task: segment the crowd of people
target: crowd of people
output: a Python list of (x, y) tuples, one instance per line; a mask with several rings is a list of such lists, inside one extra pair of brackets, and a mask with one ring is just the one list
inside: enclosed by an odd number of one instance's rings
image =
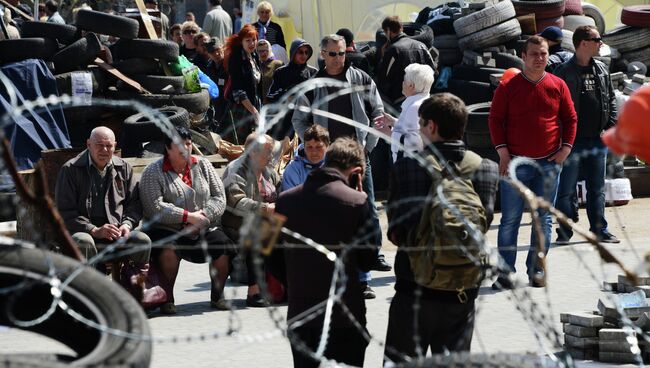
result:
[[(176, 314), (174, 287), (181, 260), (208, 264), (211, 306), (222, 311), (231, 308), (223, 293), (237, 256), (247, 268), (247, 307), (268, 307), (273, 302), (260, 283), (272, 277), (283, 286), (281, 299), (288, 302), (288, 333), (296, 367), (317, 367), (314, 355), (325, 323), (323, 315), (305, 319), (329, 298), (331, 278), (337, 274), (344, 289), (333, 309), (325, 358), (362, 367), (367, 343), (365, 299), (373, 298), (370, 270), (392, 271), (381, 252), (383, 233), (377, 212), (370, 155), (382, 134), (391, 139), (387, 238), (399, 248), (395, 262), (395, 294), (390, 307), (385, 354), (385, 362), (405, 362), (422, 352), (468, 351), (471, 344), (476, 300), (483, 273), (475, 237), (461, 226), (456, 234), (454, 220), (422, 198), (436, 197), (434, 188), (457, 185), (466, 209), (477, 215), (468, 219), (484, 234), (492, 221), (497, 199), (502, 209), (497, 246), (502, 259), (493, 289), (517, 288), (514, 278), (518, 234), (525, 200), (507, 178), (511, 175), (571, 217), (579, 168), (586, 169), (587, 211), (591, 231), (603, 242), (619, 242), (609, 231), (604, 215), (605, 146), (599, 137), (616, 123), (617, 109), (607, 68), (594, 58), (603, 42), (595, 26), (582, 26), (573, 33), (574, 56), (558, 47), (562, 33), (552, 28), (527, 39), (522, 52), (523, 70), (503, 78), (494, 95), (489, 116), (490, 137), (500, 160), (496, 163), (467, 150), (463, 141), (468, 112), (464, 102), (448, 92), (431, 95), (436, 66), (427, 46), (406, 36), (398, 16), (388, 16), (380, 25), (388, 41), (373, 64), (356, 50), (352, 31), (345, 29), (324, 37), (317, 47), (300, 38), (287, 42), (281, 26), (272, 21), (273, 5), (263, 0), (257, 7), (258, 21), (243, 25), (222, 9), (221, 0), (209, 0), (212, 5), (201, 28), (189, 12), (185, 23), (163, 26), (165, 36), (179, 44), (181, 53), (218, 84), (220, 95), (214, 102), (214, 129), (226, 140), (245, 146), (245, 154), (229, 163), (221, 177), (206, 159), (192, 154), (192, 134), (182, 125), (165, 141), (165, 155), (148, 166), (137, 183), (129, 164), (114, 155), (115, 135), (108, 127), (95, 128), (88, 139), (87, 149), (63, 166), (56, 185), (56, 202), (69, 231), (88, 260), (110, 244), (117, 243), (116, 252), (132, 249), (123, 260), (121, 283), (148, 309), (160, 308), (161, 313)], [(282, 235), (273, 253), (263, 257), (241, 244), (251, 228), (246, 226), (251, 215), (284, 215), (284, 227), (295, 235)], [(544, 241), (533, 231), (526, 265), (531, 287), (545, 287), (543, 259), (551, 244), (551, 217), (548, 211), (538, 210)], [(296, 135), (301, 143), (282, 175), (270, 165), (275, 141)], [(281, 113), (266, 134), (257, 132), (262, 106), (277, 103), (294, 107)], [(435, 246), (454, 246), (463, 251), (437, 253), (439, 258), (408, 249), (435, 234)], [(570, 227), (559, 226), (557, 244), (567, 244), (572, 236)], [(47, 21), (59, 22), (54, 1), (46, 2)], [(427, 275), (415, 262), (442, 268)], [(310, 90), (298, 92), (293, 88), (308, 80), (312, 82)], [(310, 248), (303, 237), (324, 246), (325, 250)], [(399, 116), (389, 114), (385, 105), (399, 108)], [(317, 53), (319, 69), (307, 63)], [(157, 0), (145, 0), (146, 5), (156, 8)], [(522, 162), (514, 169), (509, 165), (514, 158)], [(332, 262), (329, 252), (343, 263)]]

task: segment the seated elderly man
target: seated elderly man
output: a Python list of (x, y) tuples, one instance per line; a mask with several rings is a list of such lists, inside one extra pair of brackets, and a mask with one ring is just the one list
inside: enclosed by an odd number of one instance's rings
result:
[[(120, 158), (114, 155), (116, 143), (114, 134), (108, 127), (98, 127), (93, 129), (87, 143), (87, 149), (64, 164), (59, 173), (55, 193), (55, 201), (67, 228), (87, 259), (92, 258), (107, 245), (122, 240), (127, 241), (117, 249), (121, 253), (127, 247), (137, 247), (137, 251), (125, 252), (124, 258), (130, 261), (122, 270), (126, 277), (128, 267), (134, 267), (146, 276), (150, 252), (151, 241), (146, 234), (133, 230), (137, 227), (142, 216), (142, 212), (137, 185), (131, 166)], [(130, 277), (122, 284), (130, 285)]]
[[(270, 136), (253, 133), (246, 138), (245, 145), (245, 154), (228, 164), (223, 175), (223, 182), (226, 193), (227, 207), (222, 219), (222, 223), (227, 235), (233, 240), (238, 241), (243, 218), (248, 213), (260, 210), (264, 213), (273, 214), (280, 184), (280, 175), (268, 166), (271, 161), (274, 141)], [(269, 302), (262, 297), (254, 267), (250, 254), (246, 254), (246, 263), (248, 274), (248, 290), (246, 304), (250, 307), (264, 307), (269, 306)]]

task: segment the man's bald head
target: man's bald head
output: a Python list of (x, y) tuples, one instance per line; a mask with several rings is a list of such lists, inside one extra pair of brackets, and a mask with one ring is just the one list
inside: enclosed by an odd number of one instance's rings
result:
[(93, 129), (87, 142), (87, 147), (94, 165), (102, 171), (111, 160), (116, 146), (114, 131), (104, 126), (100, 126)]

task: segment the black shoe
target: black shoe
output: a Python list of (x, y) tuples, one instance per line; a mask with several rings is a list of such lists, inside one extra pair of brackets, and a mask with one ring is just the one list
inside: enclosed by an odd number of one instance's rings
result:
[(568, 245), (570, 241), (570, 238), (563, 236), (558, 236), (555, 242), (557, 246), (558, 245)]
[(515, 288), (514, 284), (512, 282), (508, 277), (509, 276), (499, 276), (495, 282), (493, 283), (492, 288), (494, 290), (510, 290)]
[(247, 296), (246, 303), (247, 307), (260, 308), (269, 307), (270, 303), (266, 300), (264, 299), (260, 293), (256, 294)]
[(364, 299), (374, 299), (376, 298), (376, 294), (372, 288), (368, 285), (366, 285), (366, 287), (364, 291), (363, 292)]
[(603, 232), (598, 238), (599, 242), (604, 243), (620, 243), (620, 240), (609, 232)]
[(385, 256), (381, 254), (379, 254), (375, 263), (372, 268), (372, 270), (387, 272), (392, 270), (392, 266), (385, 261)]
[(533, 277), (529, 278), (529, 282), (531, 287), (538, 288), (542, 288), (546, 286), (546, 280), (543, 272), (538, 272), (533, 275)]

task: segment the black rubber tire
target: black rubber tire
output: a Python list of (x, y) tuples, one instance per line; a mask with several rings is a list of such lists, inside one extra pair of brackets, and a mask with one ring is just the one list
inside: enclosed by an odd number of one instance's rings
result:
[(623, 58), (630, 62), (638, 61), (644, 63), (650, 69), (650, 46), (642, 49), (630, 51), (622, 54)]
[(202, 89), (201, 92), (181, 94), (150, 94), (146, 95), (131, 91), (114, 91), (111, 93), (113, 98), (122, 99), (134, 99), (156, 108), (167, 106), (177, 106), (185, 108), (189, 112), (195, 114), (202, 114), (206, 112), (210, 105), (210, 98), (206, 89)]
[(97, 56), (101, 49), (100, 41), (94, 33), (90, 32), (85, 34), (85, 36), (66, 47), (53, 56), (52, 60), (54, 64), (57, 74), (65, 73), (80, 69), (85, 69)]
[(515, 16), (515, 10), (512, 3), (509, 1), (504, 1), (495, 4), (494, 6), (488, 6), (483, 9), (457, 19), (453, 24), (457, 35), (460, 38), (509, 20)]
[(577, 28), (584, 25), (588, 25), (595, 26), (595, 21), (593, 18), (582, 15), (564, 15), (564, 28), (562, 29), (568, 30), (573, 32)]
[(439, 65), (450, 66), (459, 64), (462, 62), (463, 56), (461, 50), (457, 48), (447, 49), (441, 48), (443, 49), (438, 49), (439, 56), (438, 61)]
[[(143, 150), (142, 144), (146, 142), (157, 141), (164, 141), (165, 135), (161, 129), (143, 113), (139, 113), (130, 116), (123, 121), (120, 142), (123, 157), (141, 157)], [(155, 109), (167, 117), (172, 125), (177, 126), (182, 125), (189, 127), (190, 120), (188, 111), (186, 109), (174, 106), (167, 106)]]
[(510, 54), (506, 53), (496, 53), (493, 57), (495, 60), (495, 64), (496, 68), (503, 69), (516, 68), (522, 70), (524, 65), (524, 63), (522, 59), (515, 55)]
[(468, 147), (483, 149), (493, 148), (489, 132), (488, 119), (491, 102), (474, 104), (467, 106), (468, 112), (468, 119), (465, 134), (465, 141)]
[(458, 80), (473, 81), (486, 83), (490, 83), (490, 74), (501, 74), (505, 72), (505, 69), (486, 67), (479, 67), (463, 65), (457, 65), (452, 68), (452, 78)]
[(150, 58), (171, 61), (177, 60), (179, 55), (179, 48), (178, 44), (172, 41), (160, 40), (135, 39), (133, 40), (119, 40), (112, 48), (113, 55), (119, 60), (135, 58)]
[[(120, 366), (139, 367), (148, 367), (151, 361), (152, 349), (152, 340), (124, 338), (92, 328), (74, 318), (58, 307), (50, 317), (43, 322), (32, 327), (19, 327), (11, 317), (12, 313), (17, 320), (29, 321), (39, 317), (48, 309), (52, 302), (51, 288), (49, 272), (53, 269), (60, 280), (65, 280), (78, 269), (83, 269), (68, 285), (63, 291), (62, 300), (73, 310), (96, 323), (110, 328), (128, 333), (147, 337), (151, 335), (146, 315), (134, 298), (118, 284), (108, 280), (106, 276), (67, 257), (43, 250), (2, 246), (0, 250), (0, 288), (19, 286), (16, 291), (0, 294), (0, 325), (18, 328), (49, 337), (71, 348), (78, 355), (71, 362), (62, 357), (50, 357), (54, 362), (39, 360), (37, 354), (28, 366), (39, 367), (52, 367), (59, 363), (81, 366), (91, 366), (114, 367)], [(3, 362), (10, 366), (12, 356), (3, 356)], [(23, 355), (15, 359), (24, 362), (31, 359)]]
[(521, 29), (517, 19), (512, 19), (507, 21), (482, 30), (461, 38), (459, 38), (459, 47), (464, 50), (468, 49), (472, 50), (483, 49), (487, 47), (496, 46), (517, 38), (521, 35)]
[(582, 4), (582, 8), (585, 16), (588, 16), (594, 19), (598, 30), (601, 35), (605, 33), (606, 27), (605, 19), (603, 14), (598, 7), (594, 5), (589, 3), (583, 2)]
[(565, 51), (569, 51), (575, 53), (575, 48), (573, 44), (573, 32), (565, 29), (562, 29), (563, 36), (561, 44), (561, 46)]
[(466, 105), (474, 104), (491, 101), (493, 96), (493, 91), (492, 86), (488, 83), (481, 82), (450, 79), (448, 82), (448, 91), (462, 99)]
[(81, 37), (77, 29), (74, 25), (58, 24), (54, 23), (42, 22), (26, 21), (21, 24), (20, 31), (22, 38), (38, 37), (55, 39), (60, 43), (64, 45), (69, 45)]
[(565, 16), (570, 15), (583, 15), (584, 13), (582, 7), (581, 1), (579, 0), (565, 0), (565, 10), (563, 15)]
[[(184, 80), (183, 76), (147, 75), (131, 75), (130, 77), (141, 85), (150, 92), (156, 94), (164, 94), (181, 93), (183, 90)], [(165, 89), (166, 87), (170, 88)]]
[(433, 30), (429, 26), (411, 22), (403, 22), (403, 28), (404, 32), (412, 39), (422, 42), (428, 48), (433, 46), (434, 37)]
[(631, 6), (627, 6), (622, 9), (621, 16), (621, 22), (629, 26), (640, 27), (646, 28), (650, 27), (650, 5), (633, 5)]
[(611, 47), (617, 49), (620, 53), (624, 53), (643, 48), (650, 44), (650, 28), (641, 28), (626, 26), (621, 26), (609, 31), (602, 36), (605, 43)]
[(160, 75), (163, 71), (159, 61), (153, 59), (141, 58), (133, 58), (119, 61), (115, 61), (112, 65), (121, 72), (128, 75), (135, 75), (139, 74), (152, 75)]
[(541, 0), (537, 1), (517, 0), (511, 0), (514, 6), (517, 16), (519, 16), (534, 13), (536, 19), (543, 19), (556, 18), (562, 16), (565, 10), (565, 0)]
[(21, 38), (23, 39), (0, 40), (0, 63), (6, 63), (20, 61), (31, 58), (40, 59), (47, 61), (51, 60), (58, 49), (58, 45), (55, 40), (46, 38)]
[(432, 30), (434, 34), (434, 41), (438, 36), (445, 35), (455, 35), (455, 30), (453, 24), (454, 22), (452, 18), (439, 18), (441, 19), (436, 19), (432, 21), (427, 24)]
[(557, 27), (561, 29), (564, 27), (564, 19), (563, 15), (558, 17), (550, 18), (536, 19), (536, 27), (537, 33), (541, 33), (544, 29), (548, 27), (553, 26)]
[(137, 20), (121, 16), (113, 15), (102, 12), (87, 10), (78, 10), (76, 17), (76, 26), (81, 29), (94, 32), (100, 34), (115, 36), (121, 39), (132, 39), (138, 37), (139, 28), (139, 24)]
[(433, 46), (439, 49), (451, 49), (458, 48), (458, 38), (457, 36), (452, 34), (447, 34), (449, 35), (440, 35), (435, 37), (433, 44)]

